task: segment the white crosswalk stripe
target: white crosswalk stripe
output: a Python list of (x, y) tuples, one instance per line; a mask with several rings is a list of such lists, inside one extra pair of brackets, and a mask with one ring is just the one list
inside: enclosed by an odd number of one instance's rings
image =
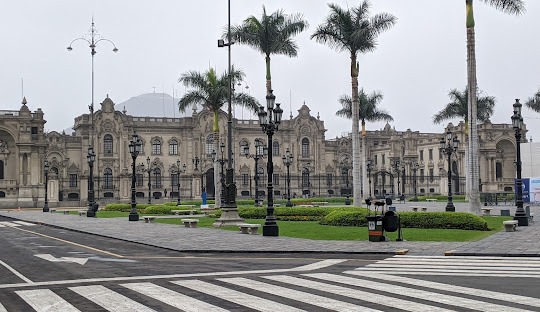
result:
[(460, 276), (519, 277), (525, 277), (540, 278), (540, 259), (536, 258), (524, 258), (490, 257), (477, 257), (473, 256), (463, 257), (433, 256), (394, 256), (360, 268), (359, 270), (385, 274), (416, 275), (437, 275)]
[(36, 224), (23, 221), (0, 221), (0, 227), (12, 227), (27, 226), (35, 226)]
[[(247, 277), (217, 277), (213, 280), (206, 276), (204, 280), (190, 278), (156, 282), (125, 282), (112, 287), (103, 285), (65, 286), (67, 290), (55, 292), (49, 289), (15, 290), (14, 292), (36, 311), (80, 311), (76, 308), (84, 305), (84, 300), (101, 306), (104, 310), (113, 312), (169, 310), (173, 308), (188, 312), (205, 311), (231, 311), (250, 309), (267, 312), (286, 311), (310, 311), (317, 307), (335, 311), (378, 311), (392, 309), (407, 311), (455, 311), (464, 309), (482, 311), (538, 311), (540, 307), (540, 298), (536, 298), (448, 284), (425, 280), (356, 269), (339, 273), (309, 273), (305, 272), (268, 275), (251, 275)], [(8, 303), (3, 301), (0, 305), (0, 312), (12, 311)], [(18, 310), (29, 310), (22, 307)]]

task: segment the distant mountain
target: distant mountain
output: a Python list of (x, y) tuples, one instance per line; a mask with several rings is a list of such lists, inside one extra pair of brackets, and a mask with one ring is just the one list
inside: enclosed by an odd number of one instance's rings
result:
[(115, 109), (122, 112), (125, 108), (127, 114), (138, 117), (177, 117), (191, 116), (192, 112), (191, 108), (181, 113), (178, 110), (178, 106), (179, 98), (174, 98), (170, 95), (166, 93), (145, 93), (131, 98), (115, 105)]

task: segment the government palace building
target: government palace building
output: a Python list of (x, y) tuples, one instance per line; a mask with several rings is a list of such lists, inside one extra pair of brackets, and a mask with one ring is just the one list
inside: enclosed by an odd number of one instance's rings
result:
[[(221, 182), (220, 174), (228, 156), (220, 147), (222, 141), (226, 143), (227, 115), (225, 111), (219, 113), (219, 134), (212, 133), (213, 115), (211, 111), (193, 109), (189, 114), (179, 118), (134, 116), (115, 109), (115, 103), (107, 96), (94, 112), (75, 117), (70, 133), (43, 130), (46, 122), (42, 108), (31, 109), (32, 104), (23, 99), (19, 110), (0, 110), (0, 208), (20, 208), (43, 207), (46, 187), (50, 207), (85, 206), (88, 199), (89, 164), (87, 158), (90, 145), (94, 149), (93, 176), (96, 201), (101, 205), (112, 202), (131, 202), (132, 158), (128, 147), (134, 131), (142, 142), (142, 151), (136, 159), (136, 197), (138, 203), (173, 201), (177, 199), (200, 199), (204, 190), (210, 199), (215, 196)], [(238, 198), (255, 198), (257, 188), (259, 200), (266, 200), (267, 184), (266, 165), (270, 156), (274, 162), (273, 181), (275, 198), (287, 198), (287, 172), (290, 179), (290, 192), (292, 197), (324, 197), (352, 195), (352, 182), (352, 141), (350, 135), (332, 138), (325, 137), (325, 125), (318, 115), (313, 116), (309, 107), (303, 103), (294, 116), (285, 117), (273, 137), (273, 145), (257, 159), (257, 169), (254, 157), (256, 140), (265, 144), (269, 140), (257, 121), (232, 118), (233, 164)], [(366, 158), (371, 160), (371, 166), (364, 166), (369, 178), (369, 188), (363, 191), (363, 196), (404, 195), (410, 198), (415, 192), (419, 195), (448, 194), (448, 175), (451, 174), (452, 194), (464, 194), (466, 187), (466, 158), (467, 140), (464, 123), (442, 127), (439, 133), (423, 133), (413, 130), (397, 131), (387, 124), (383, 129), (366, 132)], [(515, 156), (516, 144), (512, 124), (493, 124), (489, 121), (478, 125), (481, 192), (513, 192), (515, 174)], [(451, 165), (447, 153), (439, 151), (440, 143), (447, 130), (457, 135), (460, 143), (456, 152), (451, 154)], [(287, 169), (282, 158), (288, 149), (293, 161)], [(46, 175), (44, 168), (45, 159), (50, 167)]]

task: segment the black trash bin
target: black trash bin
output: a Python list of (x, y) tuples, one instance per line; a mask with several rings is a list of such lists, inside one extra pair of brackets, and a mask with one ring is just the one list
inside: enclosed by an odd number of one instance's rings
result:
[(393, 232), (397, 231), (399, 227), (399, 223), (398, 216), (396, 215), (394, 211), (387, 211), (384, 216), (383, 221), (383, 229), (388, 232)]
[(369, 241), (378, 242), (384, 241), (386, 240), (384, 234), (383, 222), (384, 216), (382, 215), (375, 215), (373, 216), (368, 216), (366, 217), (368, 225), (368, 227)]

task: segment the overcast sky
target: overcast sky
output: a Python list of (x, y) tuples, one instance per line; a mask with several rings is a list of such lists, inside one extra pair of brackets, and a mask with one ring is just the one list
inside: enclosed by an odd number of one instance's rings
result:
[[(0, 41), (2, 45), (0, 61), (0, 93), (1, 109), (19, 109), (22, 97), (21, 78), (24, 78), (24, 91), (30, 110), (43, 109), (47, 122), (46, 129), (59, 131), (72, 126), (74, 117), (87, 112), (91, 99), (91, 58), (89, 46), (81, 41), (74, 43), (72, 52), (65, 50), (71, 41), (88, 33), (93, 15), (98, 32), (115, 43), (119, 51), (114, 53), (109, 42), (99, 42), (95, 59), (95, 108), (108, 94), (116, 104), (135, 96), (155, 91), (182, 96), (186, 89), (176, 81), (187, 70), (205, 71), (210, 65), (220, 72), (227, 70), (227, 49), (217, 47), (217, 41), (227, 23), (227, 0), (180, 1), (176, 0), (130, 1), (17, 0), (4, 2), (0, 14)], [(383, 12), (394, 14), (399, 20), (394, 28), (382, 34), (376, 51), (360, 57), (360, 86), (367, 91), (379, 90), (385, 95), (380, 107), (386, 109), (396, 120), (390, 124), (398, 130), (415, 130), (441, 133), (445, 124), (434, 125), (431, 118), (449, 102), (448, 91), (454, 87), (463, 90), (466, 84), (466, 50), (465, 5), (463, 0), (372, 0), (372, 14)], [(276, 102), (281, 102), (287, 119), (292, 109), (294, 116), (304, 100), (313, 115), (319, 114), (327, 127), (327, 140), (351, 130), (350, 121), (334, 115), (340, 107), (337, 101), (340, 95), (351, 93), (349, 56), (309, 39), (318, 24), (323, 22), (329, 11), (326, 1), (306, 0), (231, 0), (231, 24), (237, 24), (250, 15), (260, 16), (263, 3), (269, 13), (282, 8), (287, 13), (302, 13), (311, 26), (297, 37), (299, 57), (272, 56), (272, 81)], [(526, 5), (527, 13), (519, 17), (503, 14), (479, 1), (475, 1), (477, 70), (479, 89), (497, 99), (492, 123), (509, 123), (515, 98), (521, 98), (523, 102), (540, 88), (540, 63), (538, 38), (540, 27), (540, 0), (529, 0)], [(233, 63), (245, 71), (249, 93), (264, 103), (265, 75), (264, 57), (247, 46), (233, 45), (232, 50)], [(530, 130), (527, 138), (540, 139), (540, 114), (524, 109), (525, 122)], [(359, 1), (334, 0), (341, 6), (357, 6)], [(385, 123), (367, 124), (368, 131), (380, 129)], [(239, 109), (235, 117), (242, 117)]]

